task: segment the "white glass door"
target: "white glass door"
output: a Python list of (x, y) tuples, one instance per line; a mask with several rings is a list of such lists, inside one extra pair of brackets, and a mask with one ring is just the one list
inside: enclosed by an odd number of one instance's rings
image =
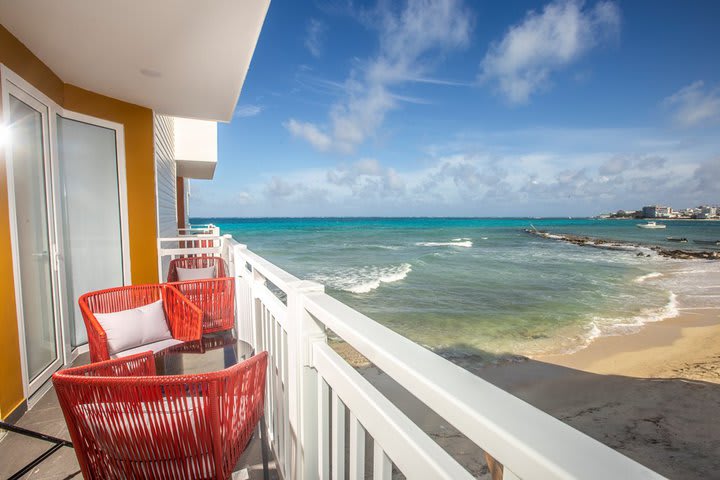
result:
[(78, 297), (86, 292), (120, 286), (125, 283), (125, 268), (126, 258), (123, 247), (122, 197), (121, 180), (124, 174), (118, 148), (120, 144), (118, 137), (122, 130), (121, 126), (67, 112), (63, 116), (57, 115), (59, 198), (61, 217), (64, 277), (64, 299), (67, 305), (69, 348), (73, 349), (87, 343), (87, 335), (78, 304)]
[(8, 90), (6, 107), (8, 111), (6, 115), (10, 130), (10, 141), (8, 167), (13, 233), (14, 262), (21, 338), (24, 348), (24, 367), (29, 396), (39, 388), (63, 362), (61, 324), (56, 293), (55, 261), (56, 247), (53, 233), (51, 175), (49, 149), (50, 138), (47, 106), (10, 83), (5, 83)]

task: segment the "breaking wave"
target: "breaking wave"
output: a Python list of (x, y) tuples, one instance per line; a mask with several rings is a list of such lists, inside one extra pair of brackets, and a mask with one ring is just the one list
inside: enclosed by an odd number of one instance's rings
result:
[(648, 274), (642, 275), (638, 277), (633, 280), (635, 283), (642, 283), (648, 280), (655, 278), (662, 277), (663, 275), (662, 273), (658, 272), (653, 272)]
[(593, 341), (600, 337), (607, 336), (615, 336), (626, 335), (636, 333), (641, 330), (644, 325), (648, 323), (659, 322), (679, 315), (679, 311), (677, 295), (670, 291), (668, 301), (663, 307), (643, 309), (639, 314), (629, 318), (616, 318), (594, 317), (587, 327), (584, 337), (581, 344), (567, 350), (563, 353), (573, 353), (583, 349), (590, 345)]
[(330, 287), (356, 294), (361, 294), (368, 293), (378, 288), (384, 283), (391, 283), (400, 281), (406, 278), (412, 270), (412, 265), (408, 263), (404, 263), (399, 265), (383, 266), (366, 266), (341, 270), (331, 273), (314, 275), (315, 280), (325, 284)]
[(425, 246), (429, 247), (446, 246), (469, 248), (473, 246), (473, 242), (468, 238), (456, 238), (449, 242), (419, 242), (415, 244), (418, 246)]

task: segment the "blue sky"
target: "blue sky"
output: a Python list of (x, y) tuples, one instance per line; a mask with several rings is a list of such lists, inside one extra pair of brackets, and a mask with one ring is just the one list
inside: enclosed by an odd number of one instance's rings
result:
[(219, 125), (219, 163), (213, 181), (191, 181), (190, 216), (520, 216), (587, 215), (657, 203), (681, 207), (720, 202), (720, 1), (591, 1), (513, 2), (438, 0), (378, 3), (272, 0), (232, 123)]

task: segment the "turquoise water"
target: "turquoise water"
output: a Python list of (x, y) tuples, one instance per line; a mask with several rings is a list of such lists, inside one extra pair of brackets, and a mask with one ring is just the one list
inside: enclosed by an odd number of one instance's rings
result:
[(720, 222), (669, 222), (666, 230), (642, 230), (635, 227), (637, 221), (580, 219), (357, 219), (195, 219), (193, 223), (213, 223), (255, 252), (298, 277), (324, 283), (329, 294), (413, 340), (447, 355), (510, 353), (528, 355), (572, 351), (582, 348), (599, 336), (633, 333), (646, 323), (676, 315), (680, 308), (715, 306), (720, 294), (720, 281), (715, 289), (718, 262), (669, 260), (641, 250), (610, 251), (533, 237), (521, 231), (532, 223), (538, 229), (668, 246), (666, 235), (702, 239), (720, 238)]

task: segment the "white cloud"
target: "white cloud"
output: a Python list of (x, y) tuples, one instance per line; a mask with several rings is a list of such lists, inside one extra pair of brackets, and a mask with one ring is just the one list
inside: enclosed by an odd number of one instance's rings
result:
[(616, 4), (610, 1), (599, 2), (591, 9), (584, 8), (582, 0), (556, 0), (546, 5), (541, 13), (530, 11), (522, 22), (511, 27), (502, 39), (491, 46), (481, 64), (480, 81), (497, 82), (498, 90), (512, 103), (519, 104), (527, 102), (532, 95), (549, 86), (551, 76), (553, 72), (574, 62), (589, 50), (606, 40), (617, 36), (620, 28), (620, 11)]
[(392, 92), (391, 88), (405, 82), (426, 81), (438, 53), (464, 46), (468, 43), (471, 26), (470, 15), (459, 0), (410, 0), (402, 10), (394, 11), (385, 4), (371, 16), (373, 25), (379, 29), (380, 45), (379, 53), (373, 58), (352, 70), (343, 85), (344, 97), (330, 108), (328, 125), (301, 122), (291, 118), (284, 126), (295, 136), (306, 140), (317, 149), (323, 151), (331, 150), (343, 153), (351, 153), (368, 138), (372, 136), (383, 123), (386, 113), (403, 101), (422, 103), (421, 99), (403, 97)]
[(395, 169), (383, 167), (376, 159), (362, 159), (349, 166), (346, 166), (327, 172), (327, 181), (334, 185), (350, 188), (352, 195), (359, 198), (395, 196), (405, 194), (405, 182)]
[(654, 129), (546, 128), (472, 132), (464, 131), (448, 144), (433, 146), (433, 152), (414, 158), (359, 158), (334, 167), (284, 169), (246, 178), (226, 195), (210, 190), (201, 181), (193, 184), (192, 214), (196, 216), (370, 216), (479, 216), (588, 215), (621, 209), (632, 209), (654, 202), (666, 202), (676, 208), (716, 202), (720, 192), (720, 182), (716, 182), (720, 169), (720, 137), (710, 132), (706, 135)]
[(277, 176), (273, 176), (268, 184), (266, 185), (265, 190), (267, 196), (273, 199), (279, 199), (289, 197), (291, 196), (301, 189), (302, 185), (286, 181)]
[(286, 122), (284, 124), (285, 128), (294, 136), (305, 140), (312, 144), (318, 151), (327, 151), (331, 146), (332, 141), (330, 137), (324, 133), (314, 124), (306, 122), (301, 122), (291, 118)]
[[(720, 141), (715, 140), (712, 148), (689, 149), (683, 140), (638, 154), (634, 149), (640, 144), (661, 145), (649, 132), (615, 130), (603, 133), (605, 140), (594, 149), (579, 148), (563, 149), (556, 145), (574, 137), (583, 138), (597, 134), (597, 130), (569, 129), (562, 131), (542, 130), (543, 137), (554, 136), (550, 144), (542, 149), (528, 147), (526, 151), (505, 149), (505, 138), (524, 138), (528, 132), (516, 131), (498, 132), (498, 144), (454, 146), (455, 153), (440, 153), (416, 163), (414, 167), (394, 171), (375, 159), (364, 159), (326, 172), (316, 171), (310, 177), (303, 177), (302, 183), (325, 189), (329, 196), (329, 205), (355, 206), (351, 213), (405, 215), (585, 215), (626, 208), (635, 208), (660, 196), (671, 204), (682, 206), (705, 202), (717, 197), (718, 185), (705, 178), (708, 172), (716, 170), (710, 160), (718, 157), (706, 154), (720, 146)], [(348, 212), (336, 207), (322, 214), (343, 214)], [(612, 145), (622, 145), (624, 150), (616, 150)]]
[(254, 203), (254, 199), (252, 195), (247, 192), (243, 191), (238, 193), (235, 200), (238, 205), (250, 205)]
[(259, 105), (242, 105), (241, 107), (239, 104), (234, 113), (234, 118), (242, 118), (255, 116), (259, 114), (263, 111), (263, 107)]
[(672, 110), (673, 117), (676, 123), (684, 127), (690, 127), (705, 123), (714, 123), (720, 120), (720, 88), (710, 89), (706, 89), (703, 81), (697, 81), (684, 87), (672, 95), (664, 99), (663, 104), (667, 107)]
[(326, 27), (324, 23), (316, 19), (310, 19), (306, 28), (306, 35), (304, 44), (310, 53), (315, 57), (320, 57), (322, 53), (322, 43), (323, 37)]
[(328, 191), (311, 180), (313, 176), (306, 173), (300, 173), (297, 175), (283, 175), (284, 178), (290, 178), (290, 180), (285, 180), (278, 176), (273, 176), (268, 183), (263, 186), (263, 194), (273, 207), (304, 206), (322, 207), (327, 201)]

